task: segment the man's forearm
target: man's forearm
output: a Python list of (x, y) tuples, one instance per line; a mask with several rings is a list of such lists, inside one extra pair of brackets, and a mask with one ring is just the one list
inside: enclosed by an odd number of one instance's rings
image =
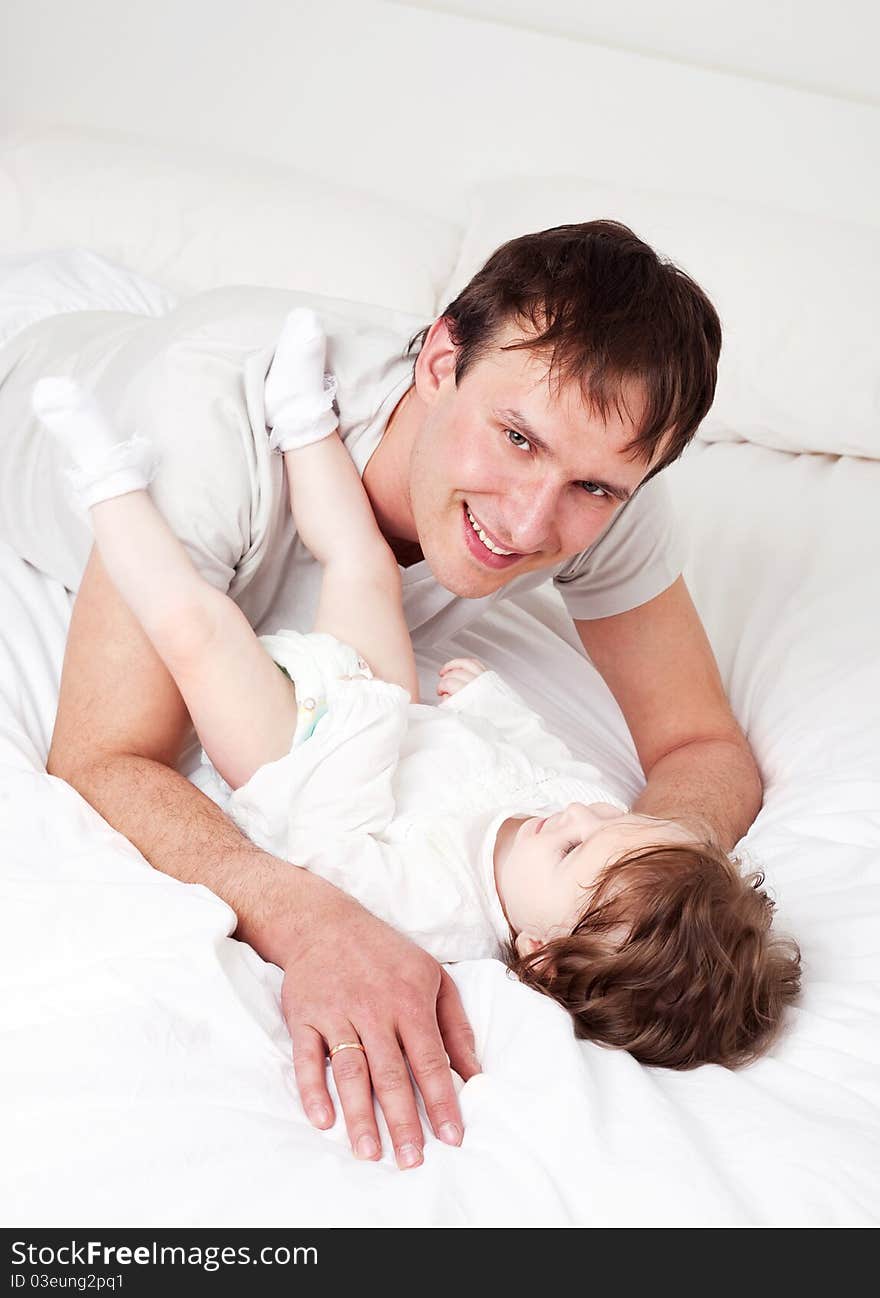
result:
[(674, 750), (656, 762), (651, 771), (645, 788), (633, 807), (633, 811), (693, 823), (698, 832), (705, 825), (710, 828), (715, 839), (724, 850), (730, 851), (751, 826), (762, 804), (763, 787), (757, 765), (748, 749), (732, 741), (707, 740), (690, 743)]
[(248, 839), (214, 802), (176, 771), (150, 759), (130, 754), (109, 754), (81, 764), (72, 772), (56, 769), (50, 757), (48, 772), (66, 779), (115, 828), (133, 843), (152, 866), (184, 883), (201, 883), (229, 904), (239, 918), (235, 936), (253, 946), (266, 959), (282, 967), (294, 946), (314, 929), (316, 918), (339, 894), (335, 888), (318, 877), (262, 851)]

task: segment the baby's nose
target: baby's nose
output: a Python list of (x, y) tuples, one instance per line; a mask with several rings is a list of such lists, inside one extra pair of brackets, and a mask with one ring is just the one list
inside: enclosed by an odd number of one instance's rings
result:
[(600, 819), (606, 820), (618, 818), (622, 814), (620, 808), (610, 803), (597, 802), (589, 805), (588, 810)]

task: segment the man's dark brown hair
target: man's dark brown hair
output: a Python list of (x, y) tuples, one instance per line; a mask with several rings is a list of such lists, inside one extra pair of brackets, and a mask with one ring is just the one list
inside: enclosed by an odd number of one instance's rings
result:
[[(628, 452), (651, 463), (649, 478), (679, 457), (713, 404), (721, 343), (721, 321), (707, 296), (685, 272), (661, 258), (628, 227), (611, 219), (569, 224), (514, 238), (500, 246), (442, 313), (456, 348), (455, 382), (457, 386), (477, 361), (492, 350), (501, 331), (511, 323), (529, 324), (532, 333), (522, 341), (506, 345), (503, 350), (526, 349), (549, 356), (549, 373), (561, 387), (573, 381), (579, 384), (585, 405), (607, 419), (612, 404), (622, 416), (627, 410), (624, 388), (635, 380), (647, 398)], [(410, 340), (406, 353), (424, 342), (429, 325)]]

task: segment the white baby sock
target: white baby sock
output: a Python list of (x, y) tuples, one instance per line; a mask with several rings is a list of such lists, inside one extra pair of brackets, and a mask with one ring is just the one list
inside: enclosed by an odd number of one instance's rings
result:
[(266, 422), (271, 431), (270, 448), (279, 452), (301, 448), (328, 437), (338, 426), (338, 418), (332, 407), (336, 391), (336, 381), (332, 374), (325, 374), (326, 339), (317, 313), (307, 308), (295, 308), (286, 318), (265, 384)]
[(136, 434), (128, 441), (121, 441), (94, 397), (73, 380), (65, 377), (45, 377), (35, 385), (32, 401), (34, 411), (65, 452), (73, 467), (65, 471), (72, 500), (84, 513), (97, 502), (146, 487), (155, 474), (159, 461), (152, 443), (146, 438)]

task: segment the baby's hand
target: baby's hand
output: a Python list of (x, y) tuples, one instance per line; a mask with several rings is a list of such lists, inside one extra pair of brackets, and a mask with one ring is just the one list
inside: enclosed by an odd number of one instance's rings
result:
[(450, 660), (440, 669), (437, 690), (437, 694), (442, 697), (449, 697), (456, 693), (471, 681), (488, 670), (480, 661), (472, 658), (458, 658)]

